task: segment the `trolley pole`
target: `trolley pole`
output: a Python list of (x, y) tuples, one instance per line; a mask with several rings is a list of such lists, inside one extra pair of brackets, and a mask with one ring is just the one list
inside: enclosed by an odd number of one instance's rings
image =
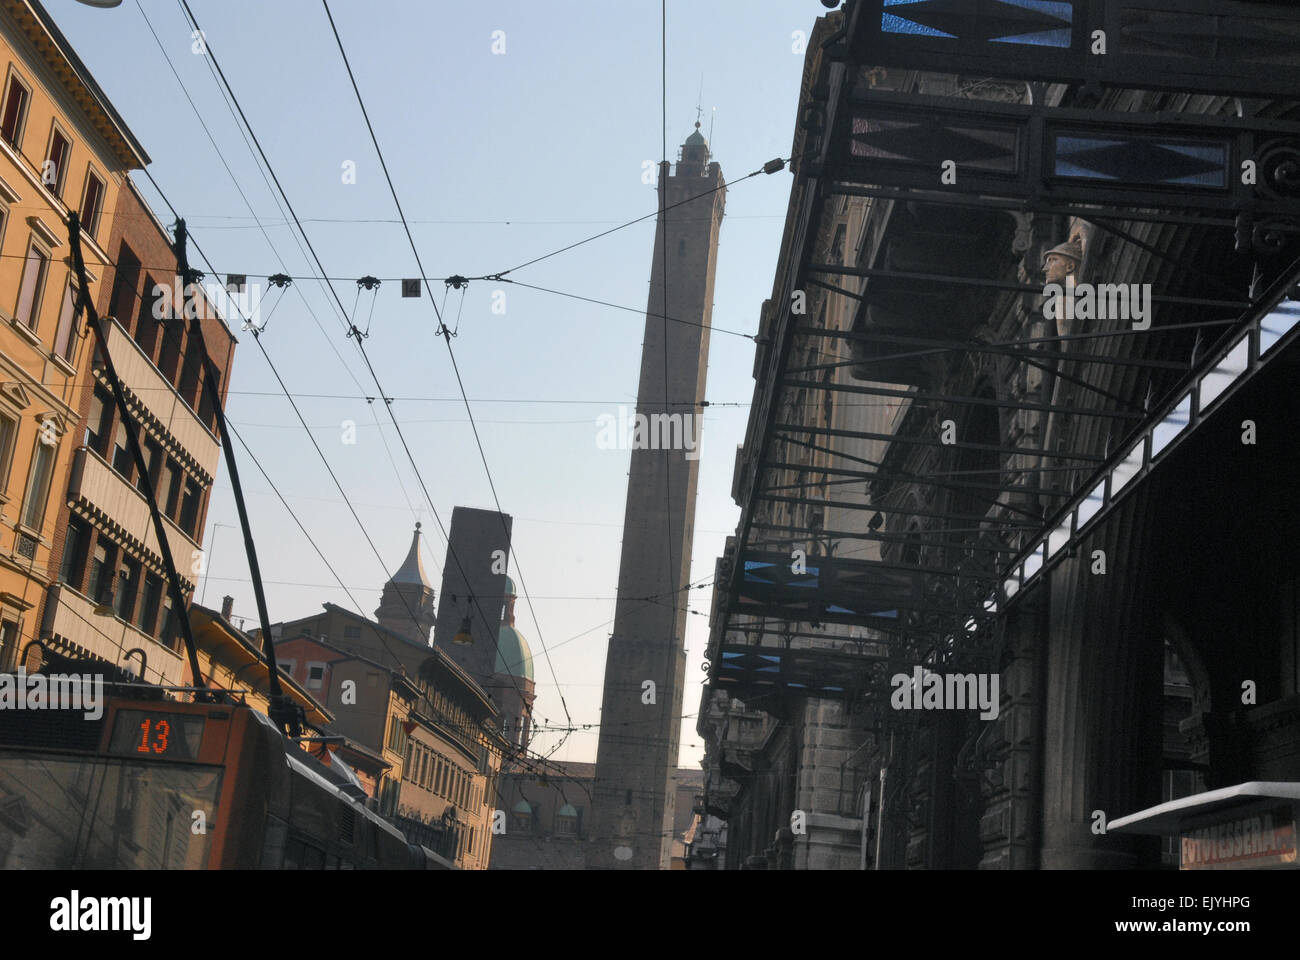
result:
[(189, 268), (187, 254), (187, 235), (185, 221), (178, 218), (175, 229), (174, 253), (177, 259), (183, 294), (183, 314), (189, 318), (191, 339), (198, 345), (204, 368), (204, 387), (216, 419), (225, 461), (232, 486), (245, 547), (262, 632), (263, 644), (269, 675), (269, 718), (292, 737), (302, 736), (300, 709), (284, 692), (280, 679), (260, 567), (248, 517), (237, 465), (218, 387), (218, 372), (207, 350), (197, 308), (191, 309), (194, 286), (200, 276)]

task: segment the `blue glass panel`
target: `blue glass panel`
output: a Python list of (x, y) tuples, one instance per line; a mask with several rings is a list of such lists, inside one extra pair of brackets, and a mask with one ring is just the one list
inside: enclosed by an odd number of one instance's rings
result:
[(955, 35), (887, 13), (883, 13), (881, 24), (882, 32), (889, 33), (955, 39)]
[(1069, 27), (1055, 30), (1045, 31), (1019, 35), (991, 38), (990, 42), (1063, 48), (1068, 48), (1071, 44), (1072, 34)]
[(1061, 0), (1002, 0), (1002, 2), (1048, 15), (1055, 16), (1067, 22), (1073, 23), (1072, 15), (1073, 11), (1072, 4)]

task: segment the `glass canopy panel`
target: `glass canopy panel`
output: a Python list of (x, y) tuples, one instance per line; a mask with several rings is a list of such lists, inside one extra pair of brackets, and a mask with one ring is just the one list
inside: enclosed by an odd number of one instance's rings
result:
[(1260, 352), (1261, 356), (1268, 352), (1276, 343), (1300, 321), (1300, 301), (1286, 300), (1277, 305), (1269, 314), (1262, 318), (1260, 325)]
[(1077, 509), (1077, 524), (1076, 529), (1080, 529), (1092, 519), (1101, 509), (1104, 504), (1105, 492), (1105, 481), (1103, 478), (1087, 496)]
[(1154, 429), (1152, 433), (1152, 458), (1158, 456), (1163, 450), (1190, 422), (1191, 402), (1192, 396), (1189, 392), (1179, 403)]
[(1024, 566), (1024, 578), (1026, 582), (1034, 576), (1042, 567), (1044, 560), (1044, 544), (1040, 543), (1033, 552), (1026, 560)]
[(1111, 476), (1111, 494), (1112, 498), (1134, 477), (1139, 473), (1143, 465), (1146, 441), (1144, 437), (1124, 458), (1114, 469)]
[(1023, 573), (1023, 567), (1018, 567), (1013, 570), (1008, 578), (1003, 585), (1005, 595), (1009, 598), (1015, 595), (1019, 591)]
[(1074, 9), (1070, 0), (1001, 0), (994, 4), (954, 3), (950, 0), (884, 0), (881, 21), (881, 32), (918, 37), (958, 38), (972, 42), (991, 42), (1066, 48), (1070, 47)]
[(1047, 542), (1047, 557), (1053, 557), (1062, 548), (1069, 543), (1072, 531), (1073, 514), (1069, 514), (1061, 524), (1050, 533)]
[(1051, 138), (1052, 170), (1054, 176), (1120, 183), (1126, 186), (1186, 186), (1221, 189), (1227, 186), (1230, 148), (1226, 140), (1194, 142), (1138, 134), (1101, 136), (1073, 130), (1055, 133)]
[(1200, 382), (1200, 396), (1199, 409), (1203, 412), (1207, 410), (1229, 386), (1247, 370), (1249, 361), (1249, 336), (1247, 335), (1231, 348), (1223, 358)]

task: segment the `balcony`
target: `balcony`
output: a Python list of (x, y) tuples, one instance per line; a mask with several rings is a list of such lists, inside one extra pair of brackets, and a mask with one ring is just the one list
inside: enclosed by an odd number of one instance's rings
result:
[(140, 672), (140, 659), (138, 654), (127, 658), (128, 651), (143, 650), (147, 658), (143, 678), (149, 682), (167, 685), (181, 685), (183, 661), (181, 656), (119, 618), (94, 613), (95, 603), (63, 583), (50, 587), (41, 630), (42, 639), (55, 638), (54, 645), (72, 654), (88, 654), (112, 664)]
[[(129, 484), (92, 450), (82, 446), (76, 450), (69, 481), (68, 498), (75, 512), (85, 515), (116, 538), (146, 553), (150, 561), (148, 565), (158, 571), (163, 569), (158, 545), (147, 501), (144, 496)], [(200, 546), (164, 515), (163, 522), (174, 562), (185, 590), (193, 590), (192, 566)]]
[(197, 467), (206, 483), (215, 476), (219, 455), (218, 441), (122, 327), (115, 322), (108, 325), (109, 351), (118, 375), (127, 393), (130, 406), (140, 418), (172, 441), (164, 443), (173, 454)]

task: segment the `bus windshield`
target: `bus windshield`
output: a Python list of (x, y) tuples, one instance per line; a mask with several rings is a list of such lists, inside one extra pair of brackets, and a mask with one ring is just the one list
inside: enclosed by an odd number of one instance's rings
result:
[[(142, 763), (125, 760), (0, 751), (0, 869), (201, 869), (207, 866), (223, 768), (189, 763)], [(204, 830), (196, 833), (200, 822), (199, 811)]]

